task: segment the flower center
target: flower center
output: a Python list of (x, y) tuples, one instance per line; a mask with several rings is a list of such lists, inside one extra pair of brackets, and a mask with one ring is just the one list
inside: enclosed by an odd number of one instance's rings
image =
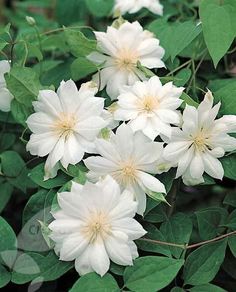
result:
[(119, 69), (133, 70), (138, 60), (138, 57), (136, 52), (131, 50), (132, 49), (125, 49), (123, 48), (118, 52), (117, 57), (115, 62)]
[(113, 173), (113, 177), (124, 186), (130, 185), (130, 184), (134, 183), (137, 177), (136, 171), (137, 173), (137, 168), (132, 161), (127, 163), (121, 163), (120, 168), (120, 170)]
[(61, 113), (61, 115), (59, 119), (56, 122), (54, 126), (54, 128), (59, 134), (61, 137), (62, 135), (65, 136), (67, 138), (72, 134), (74, 130), (74, 126), (75, 126), (77, 121), (74, 115), (73, 114)]
[(141, 110), (146, 112), (149, 113), (156, 109), (158, 107), (159, 103), (156, 97), (155, 97), (148, 95), (146, 96), (145, 96), (143, 100), (140, 102), (139, 106)]
[(198, 133), (194, 138), (193, 143), (195, 147), (195, 149), (200, 151), (203, 152), (207, 149), (207, 138), (206, 134), (201, 131), (201, 132)]
[(109, 220), (108, 215), (104, 212), (100, 211), (93, 214), (92, 215), (90, 219), (85, 226), (81, 229), (83, 234), (84, 234), (89, 241), (90, 243), (94, 243), (96, 241), (100, 239), (103, 239), (111, 233), (111, 225), (109, 224)]

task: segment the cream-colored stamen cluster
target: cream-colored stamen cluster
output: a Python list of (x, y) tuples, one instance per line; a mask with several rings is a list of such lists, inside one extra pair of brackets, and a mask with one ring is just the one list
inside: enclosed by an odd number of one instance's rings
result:
[(100, 211), (101, 212), (97, 212), (91, 216), (89, 221), (87, 223), (82, 229), (82, 232), (86, 237), (89, 241), (91, 243), (93, 243), (100, 239), (105, 239), (111, 232), (111, 225), (109, 224), (109, 220), (110, 222), (108, 215), (103, 211), (104, 212)]

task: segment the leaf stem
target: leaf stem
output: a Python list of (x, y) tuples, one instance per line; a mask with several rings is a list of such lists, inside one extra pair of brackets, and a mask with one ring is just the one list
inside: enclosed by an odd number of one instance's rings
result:
[(227, 233), (212, 239), (204, 241), (190, 245), (180, 244), (167, 242), (156, 240), (154, 240), (146, 238), (141, 238), (138, 240), (142, 241), (151, 242), (149, 243), (164, 245), (170, 246), (177, 247), (187, 250), (188, 249), (192, 249), (203, 245), (217, 241), (233, 235), (236, 235), (236, 231), (232, 231), (232, 232)]

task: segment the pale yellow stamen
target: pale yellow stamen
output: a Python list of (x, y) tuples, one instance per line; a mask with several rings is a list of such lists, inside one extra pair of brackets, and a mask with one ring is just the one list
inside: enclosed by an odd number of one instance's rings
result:
[(195, 147), (196, 150), (203, 152), (207, 149), (209, 145), (208, 144), (208, 138), (209, 138), (207, 134), (202, 131), (200, 131), (193, 139), (193, 143)]
[(74, 115), (72, 114), (61, 113), (60, 117), (55, 123), (53, 127), (56, 132), (60, 135), (62, 135), (66, 137), (67, 138), (73, 133), (74, 129), (75, 126), (77, 121)]
[(138, 57), (136, 52), (131, 50), (132, 49), (127, 49), (123, 48), (118, 52), (116, 60), (116, 65), (117, 65), (119, 69), (133, 70), (138, 60)]
[(137, 178), (137, 167), (135, 166), (133, 162), (128, 162), (124, 163), (121, 163), (120, 168), (120, 170), (113, 173), (113, 177), (124, 186), (126, 186), (130, 184), (134, 183)]
[(93, 243), (98, 240), (105, 239), (111, 232), (111, 226), (109, 223), (109, 218), (107, 214), (104, 212), (100, 211), (93, 214), (92, 214), (90, 219), (87, 223), (81, 230), (84, 235), (89, 241), (91, 243)]
[(150, 95), (145, 96), (141, 101), (138, 101), (138, 105), (141, 111), (145, 111), (145, 112), (149, 113), (153, 111), (158, 108), (159, 104), (159, 102), (157, 98)]

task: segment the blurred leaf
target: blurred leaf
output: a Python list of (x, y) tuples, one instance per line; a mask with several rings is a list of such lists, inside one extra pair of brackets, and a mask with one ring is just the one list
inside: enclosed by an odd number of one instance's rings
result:
[(11, 278), (11, 273), (8, 271), (7, 270), (5, 267), (0, 264), (0, 288), (2, 288), (8, 284), (10, 282)]
[(13, 187), (7, 182), (5, 182), (0, 185), (1, 192), (0, 195), (0, 213), (2, 212), (9, 201), (11, 197), (13, 191)]
[(26, 166), (24, 161), (17, 152), (11, 151), (5, 151), (0, 155), (3, 175), (4, 174), (6, 176), (6, 180), (11, 184), (17, 188), (18, 188), (24, 192), (26, 192), (27, 187), (31, 187), (32, 185), (28, 177), (28, 170)]
[(85, 0), (87, 6), (90, 12), (94, 15), (98, 17), (108, 16), (112, 10), (114, 6), (114, 0)]
[(0, 218), (0, 235), (1, 233), (0, 240), (0, 253), (12, 250), (15, 250), (17, 245), (17, 241), (15, 233), (12, 228), (7, 222), (6, 220), (1, 217)]
[(192, 288), (189, 289), (190, 292), (227, 292), (226, 290), (222, 289), (222, 288), (215, 285), (209, 283), (209, 284), (202, 285), (196, 286)]

